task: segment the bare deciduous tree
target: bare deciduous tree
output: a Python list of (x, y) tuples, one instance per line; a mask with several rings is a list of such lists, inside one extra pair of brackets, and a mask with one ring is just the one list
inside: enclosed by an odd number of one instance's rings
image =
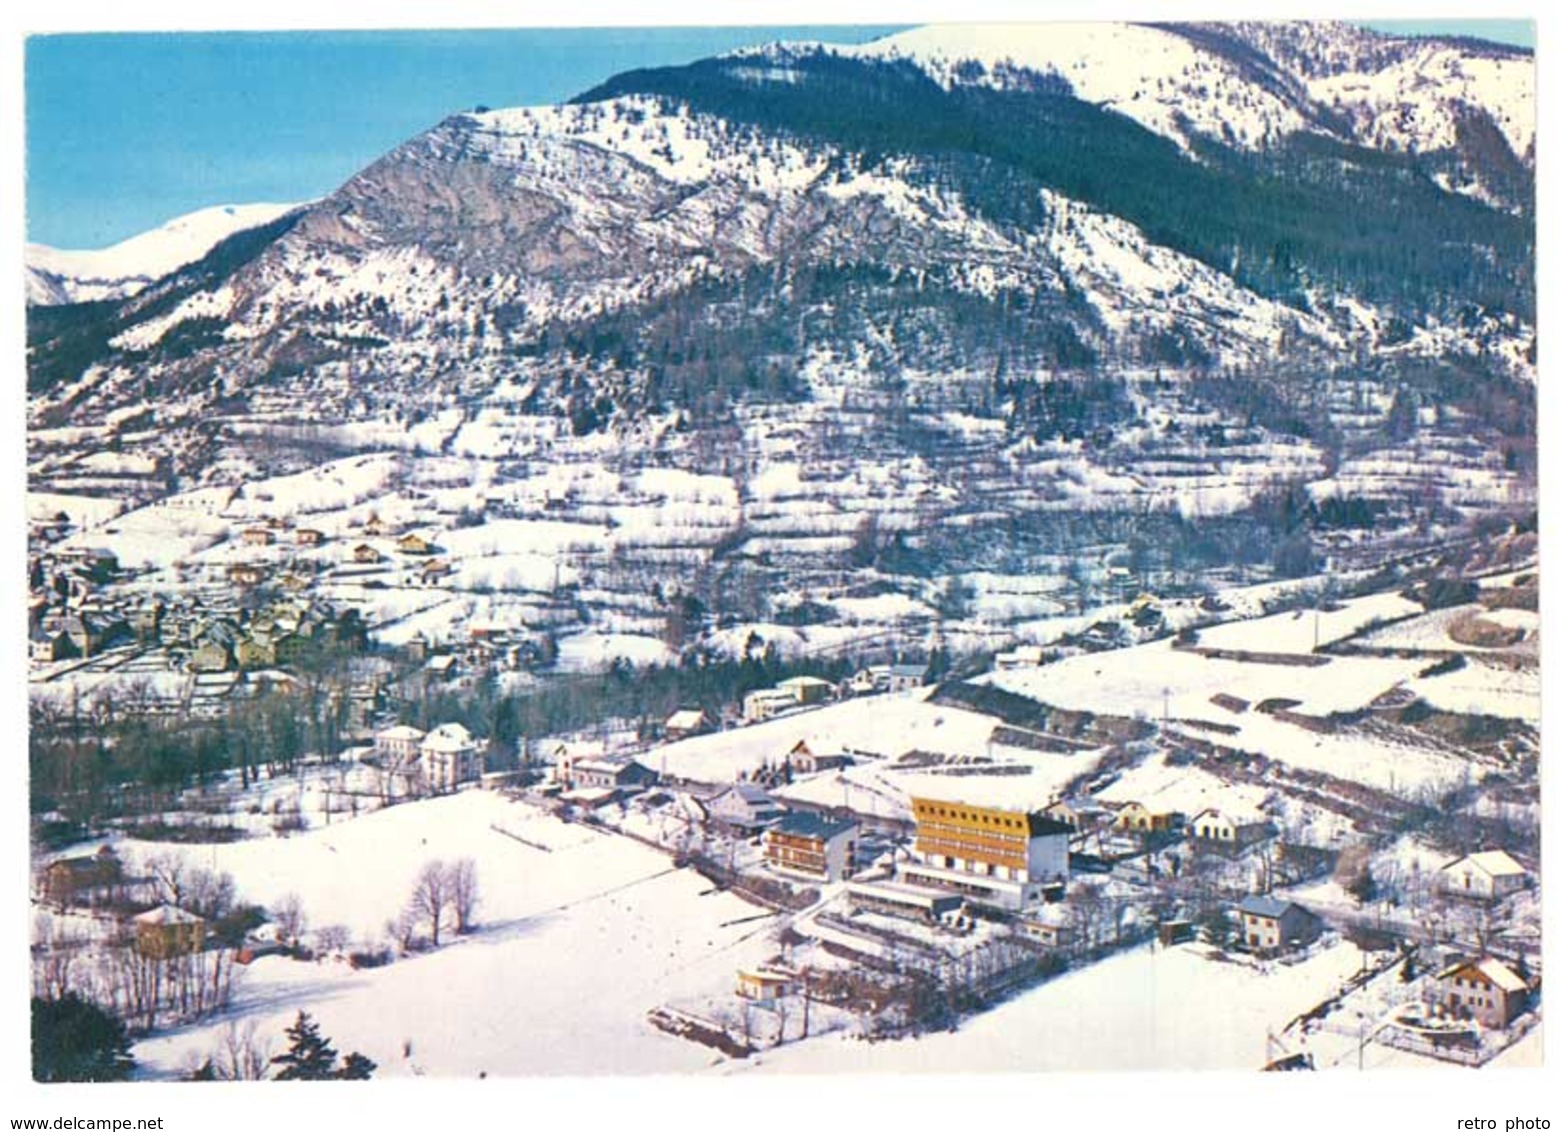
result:
[(417, 918), (409, 907), (393, 918), (387, 921), (385, 927), (386, 936), (400, 952), (405, 953), (411, 950), (416, 931)]
[(307, 927), (307, 917), (300, 898), (296, 893), (288, 893), (279, 899), (271, 911), (272, 917), (277, 926), (282, 942), (289, 946), (296, 946), (300, 937)]
[(235, 900), (235, 888), (232, 876), (225, 872), (216, 872), (198, 867), (189, 870), (185, 878), (184, 893), (187, 903), (181, 906), (208, 920), (217, 920), (232, 910)]
[(319, 928), (315, 933), (318, 949), (323, 952), (330, 953), (337, 953), (346, 951), (350, 945), (351, 939), (351, 933), (346, 926), (337, 924)]
[(427, 862), (418, 875), (409, 901), (408, 910), (416, 919), (427, 923), (432, 946), (439, 947), (441, 927), (444, 921), (451, 894), (448, 874), (443, 863), (437, 859)]
[(272, 1050), (271, 1040), (261, 1035), (256, 1021), (252, 1019), (243, 1024), (229, 1023), (209, 1059), (214, 1075), (218, 1080), (235, 1081), (263, 1081), (269, 1074)]
[(178, 907), (184, 907), (189, 885), (189, 869), (183, 857), (175, 853), (159, 853), (147, 858), (145, 868), (154, 882), (159, 901)]
[(447, 869), (447, 880), (451, 908), (455, 923), (455, 929), (458, 934), (465, 934), (472, 930), (476, 908), (479, 897), (476, 862), (470, 858), (463, 858), (452, 863)]

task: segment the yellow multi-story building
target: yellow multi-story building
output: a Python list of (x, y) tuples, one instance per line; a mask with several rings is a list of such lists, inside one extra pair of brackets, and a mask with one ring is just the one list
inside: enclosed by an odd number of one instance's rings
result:
[(1065, 881), (1068, 875), (1068, 846), (1071, 827), (1040, 812), (926, 797), (911, 798), (916, 827), (913, 862), (902, 867), (902, 878), (911, 883), (958, 891), (973, 901), (1016, 910), (1040, 899), (1043, 888)]

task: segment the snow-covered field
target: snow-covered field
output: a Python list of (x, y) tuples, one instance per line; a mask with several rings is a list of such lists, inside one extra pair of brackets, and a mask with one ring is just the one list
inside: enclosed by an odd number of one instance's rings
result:
[[(341, 924), (357, 935), (377, 939), (405, 902), (423, 861), (471, 857), (478, 867), (480, 931), (430, 953), (361, 972), (334, 961), (303, 963), (280, 957), (260, 958), (246, 972), (235, 997), (234, 1016), (277, 1038), (299, 1009), (308, 1009), (340, 1051), (360, 1050), (379, 1063), (378, 1076), (447, 1076), (691, 1072), (710, 1064), (711, 1050), (660, 1034), (645, 1023), (644, 1012), (673, 998), (729, 990), (736, 968), (773, 952), (767, 916), (731, 895), (711, 893), (697, 873), (672, 869), (668, 858), (631, 840), (561, 822), (497, 795), (474, 791), (398, 807), (291, 838), (185, 848), (192, 862), (232, 872), (241, 898), (269, 902), (296, 892), (314, 926)], [(151, 1037), (134, 1048), (148, 1076), (176, 1075), (216, 1045), (227, 1023), (218, 1020)]]
[(684, 740), (657, 748), (645, 760), (658, 771), (694, 781), (729, 782), (740, 773), (751, 773), (769, 763), (779, 763), (798, 742), (806, 742), (817, 754), (848, 749), (893, 756), (915, 748), (960, 756), (985, 753), (997, 719), (958, 708), (924, 702), (928, 688), (901, 693), (864, 697), (823, 707), (801, 710), (766, 722)]
[(1307, 653), (1352, 635), (1374, 622), (1391, 620), (1421, 612), (1422, 606), (1395, 593), (1384, 593), (1349, 601), (1329, 610), (1300, 610), (1218, 625), (1199, 631), (1199, 644), (1203, 646), (1266, 652)]
[(1167, 949), (1144, 946), (1070, 973), (1023, 994), (989, 1012), (967, 1019), (957, 1032), (928, 1034), (913, 1041), (868, 1043), (836, 1035), (767, 1052), (742, 1070), (834, 1072), (959, 1072), (1081, 1070), (1257, 1069), (1264, 1063), (1267, 1035), (1331, 994), (1361, 966), (1361, 953), (1350, 943), (1338, 943), (1295, 965), (1220, 962), (1193, 945)]
[(1170, 766), (1161, 753), (1123, 772), (1119, 778), (1097, 794), (1099, 800), (1110, 803), (1126, 803), (1135, 801), (1155, 809), (1163, 809), (1182, 813), (1190, 820), (1206, 807), (1213, 807), (1228, 812), (1250, 814), (1258, 810), (1271, 793), (1259, 786), (1228, 783), (1195, 766)]
[(1456, 671), (1409, 681), (1408, 687), (1432, 706), (1444, 711), (1467, 714), (1481, 714), (1525, 721), (1537, 725), (1540, 719), (1540, 675), (1537, 667), (1513, 668), (1471, 660), (1465, 667)]
[[(1381, 627), (1363, 635), (1359, 643), (1375, 648), (1403, 648), (1455, 652), (1476, 655), (1482, 652), (1502, 653), (1515, 652), (1537, 656), (1537, 636), (1541, 627), (1538, 612), (1519, 609), (1487, 610), (1473, 603), (1431, 611), (1405, 621)], [(1525, 637), (1514, 645), (1500, 648), (1483, 648), (1459, 642), (1448, 631), (1454, 624), (1472, 618), (1522, 630)]]
[(1348, 731), (1330, 734), (1315, 733), (1269, 716), (1250, 712), (1241, 717), (1239, 734), (1217, 738), (1220, 743), (1266, 756), (1300, 769), (1311, 770), (1404, 796), (1462, 782), (1470, 771), (1470, 763), (1459, 756), (1421, 744), (1393, 741), (1371, 734)]
[(982, 679), (998, 687), (1055, 706), (1130, 717), (1155, 718), (1166, 712), (1173, 718), (1236, 722), (1230, 712), (1209, 702), (1218, 693), (1232, 694), (1254, 705), (1272, 697), (1300, 701), (1297, 711), (1314, 715), (1353, 711), (1366, 706), (1374, 697), (1423, 670), (1426, 662), (1383, 658), (1334, 657), (1317, 666), (1255, 663), (1207, 656), (1191, 650), (1173, 648), (1171, 641), (1163, 640), (1137, 647), (1072, 657), (1044, 667), (996, 673)]

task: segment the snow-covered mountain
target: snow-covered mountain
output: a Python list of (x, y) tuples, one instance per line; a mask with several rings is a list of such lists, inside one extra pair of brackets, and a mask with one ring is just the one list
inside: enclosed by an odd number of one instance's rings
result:
[(1534, 170), (1535, 72), (1532, 52), (1472, 40), (1387, 36), (1342, 23), (1291, 24), (1243, 22), (1226, 24), (1051, 24), (1023, 36), (1002, 25), (933, 26), (915, 29), (839, 53), (860, 58), (910, 60), (944, 86), (967, 83), (1012, 88), (1045, 76), (1065, 83), (1072, 96), (1122, 114), (1190, 151), (1200, 137), (1258, 150), (1302, 132), (1317, 132), (1373, 148), (1420, 155), (1447, 154), (1467, 166), (1462, 177), (1446, 176), (1443, 187), (1509, 208), (1515, 203), (1479, 175), (1492, 139), (1507, 151), (1501, 156)]
[[(1422, 530), (1528, 505), (1534, 493), (1533, 56), (1454, 40), (1422, 45), (1327, 24), (922, 28), (858, 49), (786, 44), (621, 76), (563, 106), (458, 113), (377, 160), (328, 197), (238, 236), (110, 308), (32, 317), (29, 370), (33, 484), (66, 491), (97, 483), (73, 444), (117, 442), (114, 468), (152, 468), (134, 489), (150, 495), (303, 471), (327, 454), (395, 450), (422, 458), (463, 484), (494, 484), (474, 510), (540, 466), (608, 468), (543, 492), (587, 521), (634, 528), (613, 563), (687, 572), (714, 605), (737, 600), (726, 578), (737, 560), (795, 593), (797, 572), (852, 563), (927, 574), (1005, 560), (1022, 573), (1035, 555), (1102, 531), (1069, 526), (1080, 513), (1142, 532), (1151, 519), (1200, 562), (1267, 554), (1297, 534), (1297, 498), (1349, 518), (1380, 514)], [(719, 477), (734, 504), (719, 525), (639, 532), (600, 485), (631, 481), (646, 466)]]
[(178, 217), (155, 229), (100, 250), (62, 250), (41, 244), (28, 244), (24, 253), (27, 272), (27, 302), (31, 305), (49, 305), (128, 298), (152, 282), (206, 255), (216, 244), (240, 231), (266, 224), (296, 208), (297, 204), (260, 203), (211, 207)]

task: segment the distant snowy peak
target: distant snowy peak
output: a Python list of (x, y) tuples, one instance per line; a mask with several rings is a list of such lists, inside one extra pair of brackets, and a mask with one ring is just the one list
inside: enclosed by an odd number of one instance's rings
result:
[(158, 228), (100, 250), (61, 250), (37, 243), (26, 246), (27, 302), (31, 305), (50, 305), (127, 298), (172, 272), (207, 255), (219, 242), (237, 233), (269, 223), (298, 208), (298, 204), (257, 203), (253, 204), (216, 206), (181, 216)]
[(1185, 147), (1195, 133), (1247, 149), (1263, 148), (1304, 129), (1332, 134), (1357, 144), (1410, 153), (1431, 153), (1460, 147), (1470, 118), (1484, 118), (1494, 125), (1518, 159), (1533, 168), (1535, 120), (1535, 67), (1532, 53), (1473, 40), (1391, 36), (1337, 23), (1125, 24), (1099, 23), (928, 25), (855, 47), (830, 48), (846, 58), (911, 61), (945, 87), (970, 84), (1016, 85), (1035, 75), (1064, 81), (1075, 97), (1123, 114)]
[(1102, 23), (1037, 23), (1020, 25), (938, 25), (921, 27), (857, 47), (841, 49), (841, 54), (866, 59), (913, 61), (944, 87), (977, 83), (1004, 86), (1020, 82), (1024, 73), (1061, 78), (1078, 99), (1123, 113), (1154, 132), (1186, 146), (1191, 131), (1248, 148), (1262, 147), (1309, 124), (1291, 97), (1249, 80), (1234, 62), (1169, 30), (1145, 25)]
[(1488, 115), (1517, 157), (1532, 169), (1536, 118), (1536, 72), (1533, 52), (1516, 47), (1463, 38), (1393, 36), (1335, 23), (1239, 23), (1206, 25), (1209, 32), (1228, 35), (1256, 50), (1304, 84), (1313, 103), (1327, 110), (1344, 111), (1364, 130), (1360, 139), (1375, 146), (1426, 152), (1456, 145), (1458, 123), (1473, 113)]

